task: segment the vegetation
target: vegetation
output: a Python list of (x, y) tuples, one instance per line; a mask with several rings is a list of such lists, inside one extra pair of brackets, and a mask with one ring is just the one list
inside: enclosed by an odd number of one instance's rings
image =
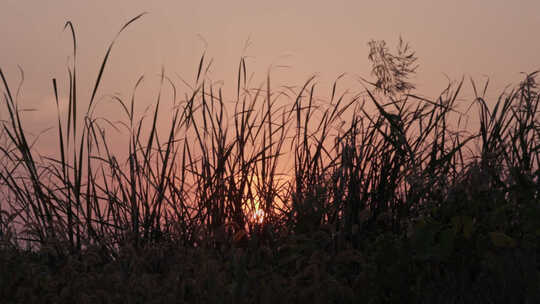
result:
[[(487, 82), (481, 90), (471, 81), (476, 96), (467, 109), (456, 103), (464, 81), (450, 84), (435, 101), (416, 94), (408, 78), (415, 70), (416, 56), (401, 40), (396, 54), (390, 52), (383, 41), (369, 43), (375, 81), (360, 80), (361, 94), (338, 93), (339, 76), (326, 100), (317, 99), (315, 78), (308, 79), (301, 88), (273, 88), (270, 75), (260, 87), (249, 87), (245, 58), (240, 59), (232, 115), (221, 89), (209, 84), (204, 74), (209, 66), (202, 55), (193, 89), (180, 103), (173, 81), (161, 73), (162, 88), (174, 91), (172, 116), (167, 134), (158, 133), (159, 110), (163, 103), (160, 92), (148, 124), (134, 116), (135, 92), (144, 78), (138, 80), (131, 99), (113, 98), (126, 114), (122, 125), (94, 116), (95, 101), (114, 41), (107, 50), (88, 102), (81, 101), (76, 65), (77, 51), (75, 30), (69, 21), (65, 27), (74, 36), (73, 65), (69, 66), (69, 95), (66, 118), (58, 114), (58, 158), (41, 156), (25, 132), (17, 98), (2, 70), (3, 99), (9, 118), (2, 123), (0, 154), (0, 297), (10, 302), (31, 303), (166, 303), (170, 302), (219, 303), (319, 302), (324, 303), (532, 303), (540, 301), (540, 141), (538, 72), (528, 73), (518, 86), (502, 93), (496, 101), (486, 100)], [(106, 128), (121, 128), (130, 135), (126, 161), (120, 160), (106, 138)], [(466, 127), (464, 109), (478, 112), (478, 128)], [(59, 110), (58, 86), (55, 78), (51, 81)], [(139, 15), (124, 26), (120, 32), (138, 19)]]

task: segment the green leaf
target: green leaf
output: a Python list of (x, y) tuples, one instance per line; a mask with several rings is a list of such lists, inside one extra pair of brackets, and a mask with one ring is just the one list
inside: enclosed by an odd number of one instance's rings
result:
[(451, 220), (452, 224), (452, 228), (456, 236), (459, 232), (463, 231), (463, 234), (466, 239), (470, 239), (474, 230), (474, 224), (473, 219), (469, 216), (454, 216)]
[(492, 242), (496, 247), (507, 248), (512, 248), (516, 246), (516, 242), (514, 239), (502, 232), (490, 232), (489, 234)]
[(470, 239), (474, 230), (473, 223), (474, 225), (472, 218), (469, 216), (462, 216), (463, 230), (464, 235), (466, 239)]
[(453, 230), (456, 235), (461, 231), (462, 227), (462, 225), (461, 216), (455, 216), (451, 218), (452, 226)]
[(445, 229), (445, 230), (441, 232), (440, 239), (440, 245), (441, 253), (443, 256), (447, 256), (451, 255), (454, 249), (454, 246), (455, 234), (453, 229)]

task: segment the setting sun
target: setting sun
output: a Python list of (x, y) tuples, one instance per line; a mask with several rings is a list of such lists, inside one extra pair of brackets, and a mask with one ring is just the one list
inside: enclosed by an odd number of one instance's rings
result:
[(257, 208), (253, 214), (252, 217), (253, 222), (258, 224), (262, 224), (264, 220), (265, 214), (263, 210), (258, 208)]
[(249, 215), (250, 222), (256, 224), (263, 224), (265, 217), (265, 213), (262, 204), (260, 194), (261, 183), (261, 179), (257, 177), (258, 176), (254, 174), (249, 177), (247, 181), (248, 185), (246, 188), (245, 193), (246, 201), (245, 199), (244, 209), (247, 215)]

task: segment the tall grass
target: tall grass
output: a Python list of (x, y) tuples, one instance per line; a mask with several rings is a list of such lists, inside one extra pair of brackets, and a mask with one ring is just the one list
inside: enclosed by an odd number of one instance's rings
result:
[[(205, 78), (209, 63), (202, 55), (193, 89), (181, 98), (173, 81), (162, 71), (160, 89), (149, 123), (135, 117), (136, 91), (144, 79), (139, 79), (129, 100), (113, 97), (122, 109), (128, 134), (127, 160), (118, 159), (105, 133), (113, 123), (94, 115), (94, 106), (111, 51), (118, 36), (109, 45), (87, 102), (80, 99), (77, 69), (77, 41), (74, 27), (69, 21), (66, 26), (73, 38), (73, 65), (68, 67), (69, 87), (66, 118), (61, 115), (57, 79), (52, 80), (58, 114), (58, 157), (45, 157), (39, 154), (26, 134), (18, 100), (2, 70), (3, 100), (9, 116), (2, 124), (0, 178), (3, 196), (0, 213), (0, 236), (4, 246), (19, 246), (26, 243), (32, 248), (47, 251), (53, 260), (95, 247), (107, 259), (117, 259), (125, 247), (145, 248), (164, 243), (181, 247), (221, 249), (257, 242), (257, 246), (282, 243), (288, 236), (310, 235), (323, 231), (329, 236), (331, 252), (339, 252), (346, 248), (369, 248), (371, 241), (386, 233), (413, 240), (434, 222), (443, 229), (449, 225), (465, 233), (472, 222), (497, 242), (530, 235), (537, 243), (539, 234), (540, 151), (538, 109), (540, 98), (535, 72), (526, 75), (523, 82), (494, 101), (485, 100), (488, 83), (481, 90), (470, 80), (476, 96), (468, 108), (456, 104), (465, 81), (449, 85), (438, 98), (431, 100), (416, 94), (407, 77), (415, 71), (415, 58), (408, 46), (400, 42), (397, 55), (392, 55), (381, 41), (370, 43), (375, 81), (358, 80), (363, 92), (355, 95), (338, 92), (340, 75), (334, 83), (328, 100), (318, 96), (315, 77), (309, 79), (299, 88), (274, 88), (269, 75), (259, 87), (248, 87), (246, 60), (239, 62), (233, 113), (229, 115), (228, 98)], [(159, 110), (163, 107), (162, 92), (166, 87), (173, 91), (173, 107), (168, 129), (163, 133), (158, 130)], [(475, 131), (462, 123), (475, 109), (478, 114), (479, 128)], [(138, 15), (124, 25), (119, 34), (143, 15)], [(255, 212), (264, 213), (262, 221), (254, 220)]]
[[(163, 103), (160, 90), (150, 125), (134, 117), (135, 93), (130, 100), (113, 97), (123, 109), (129, 131), (128, 159), (124, 162), (115, 157), (105, 136), (106, 125), (100, 124), (92, 109), (110, 53), (117, 38), (109, 45), (95, 82), (86, 112), (81, 116), (76, 67), (77, 57), (76, 35), (72, 23), (65, 24), (73, 38), (73, 65), (69, 67), (68, 117), (58, 116), (58, 158), (45, 158), (35, 152), (25, 133), (18, 104), (4, 74), (0, 71), (4, 87), (4, 101), (10, 119), (3, 123), (3, 165), (0, 177), (8, 192), (3, 211), (18, 214), (9, 221), (22, 221), (24, 239), (55, 248), (58, 252), (80, 250), (82, 246), (95, 243), (110, 249), (127, 240), (136, 244), (156, 241), (163, 237), (174, 237), (192, 246), (224, 229), (239, 232), (247, 227), (256, 206), (265, 212), (264, 222), (291, 232), (315, 230), (326, 224), (347, 237), (360, 223), (370, 229), (384, 215), (394, 232), (402, 229), (402, 221), (417, 213), (438, 193), (441, 200), (471, 164), (477, 164), (489, 176), (489, 187), (512, 188), (512, 182), (534, 184), (538, 174), (538, 97), (534, 71), (517, 88), (500, 96), (491, 111), (484, 97), (488, 83), (480, 96), (473, 81), (476, 97), (472, 105), (479, 109), (480, 128), (478, 132), (452, 127), (449, 122), (452, 113), (462, 120), (455, 104), (464, 81), (448, 87), (438, 99), (431, 100), (409, 93), (415, 87), (399, 78), (414, 72), (414, 55), (401, 40), (397, 55), (391, 55), (383, 42), (371, 42), (371, 55), (377, 82), (361, 81), (374, 87), (357, 96), (337, 95), (338, 78), (333, 85), (330, 100), (316, 103), (316, 78), (311, 78), (299, 89), (273, 90), (270, 77), (259, 88), (247, 88), (247, 62), (242, 58), (239, 64), (237, 92), (233, 114), (228, 116), (222, 90), (205, 81), (205, 56), (201, 57), (193, 91), (180, 104), (173, 81), (162, 73), (160, 83), (172, 86), (175, 106), (165, 140), (160, 139), (157, 128), (158, 112)], [(294, 159), (291, 179), (279, 179), (278, 164), (290, 156)], [(464, 156), (464, 150), (473, 139), (479, 141), (481, 149), (474, 155)], [(57, 80), (52, 79), (57, 109), (60, 114)], [(536, 187), (527, 187), (527, 197), (536, 197)], [(118, 35), (141, 15), (124, 24)], [(368, 104), (376, 109), (375, 113), (367, 113)], [(134, 92), (143, 80), (141, 76), (135, 87)], [(362, 224), (359, 214), (367, 215)]]

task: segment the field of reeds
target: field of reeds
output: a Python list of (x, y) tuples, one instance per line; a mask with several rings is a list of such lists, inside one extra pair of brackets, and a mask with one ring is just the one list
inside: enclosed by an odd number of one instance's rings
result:
[[(143, 80), (136, 82), (132, 98), (112, 97), (123, 110), (121, 124), (94, 115), (94, 108), (114, 41), (106, 51), (89, 100), (81, 100), (76, 61), (68, 67), (69, 91), (60, 93), (56, 78), (51, 83), (58, 109), (56, 158), (40, 154), (34, 139), (27, 134), (17, 90), (0, 68), (3, 108), (8, 118), (0, 124), (0, 298), (13, 303), (307, 303), (540, 303), (540, 137), (538, 71), (525, 75), (522, 82), (502, 92), (496, 100), (487, 100), (488, 83), (465, 80), (449, 84), (437, 99), (423, 98), (408, 79), (416, 70), (416, 54), (402, 40), (394, 53), (381, 41), (370, 41), (371, 76), (359, 80), (360, 94), (348, 94), (339, 87), (341, 75), (329, 90), (319, 90), (313, 77), (299, 87), (273, 87), (270, 74), (260, 86), (249, 86), (247, 61), (240, 59), (234, 96), (227, 96), (204, 77), (210, 61), (202, 55), (191, 92), (180, 92), (172, 79), (161, 73), (162, 90), (173, 90), (173, 107), (167, 102), (169, 117), (160, 117), (160, 107), (165, 107), (161, 93), (156, 97), (154, 109), (143, 119), (134, 115), (137, 88)], [(121, 152), (108, 141), (106, 129), (119, 128), (130, 141)], [(73, 59), (78, 55), (74, 25), (68, 22), (65, 30), (73, 36)], [(476, 97), (465, 102), (459, 97), (464, 86), (470, 86)], [(59, 93), (69, 96), (67, 105), (60, 103)], [(141, 16), (137, 16), (121, 28), (120, 33)], [(166, 118), (168, 130), (156, 126)], [(464, 120), (477, 121), (468, 126)]]

